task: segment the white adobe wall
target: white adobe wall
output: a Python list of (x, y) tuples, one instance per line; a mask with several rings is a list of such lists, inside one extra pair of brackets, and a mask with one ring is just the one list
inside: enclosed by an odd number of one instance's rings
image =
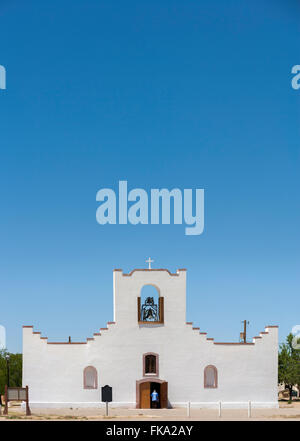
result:
[[(23, 385), (29, 385), (31, 407), (70, 407), (99, 406), (101, 387), (109, 383), (113, 388), (113, 397), (114, 405), (136, 407), (136, 381), (144, 378), (142, 357), (145, 352), (154, 352), (159, 354), (159, 379), (168, 381), (168, 398), (172, 406), (184, 406), (188, 400), (195, 407), (216, 407), (217, 401), (222, 401), (225, 407), (246, 407), (248, 401), (253, 401), (253, 407), (278, 407), (277, 396), (277, 369), (278, 331), (277, 327), (270, 327), (250, 344), (217, 344), (191, 325), (186, 323), (186, 270), (179, 270), (174, 276), (165, 270), (152, 270), (134, 271), (129, 275), (124, 275), (121, 270), (115, 270), (114, 275), (114, 323), (110, 323), (107, 328), (82, 344), (51, 344), (31, 327), (23, 327)], [(157, 287), (164, 298), (164, 325), (149, 324), (140, 326), (137, 321), (137, 297), (145, 284), (151, 284)], [(83, 369), (90, 365), (96, 367), (98, 374), (98, 390), (83, 390)], [(204, 367), (211, 364), (218, 368), (218, 389), (204, 389)]]

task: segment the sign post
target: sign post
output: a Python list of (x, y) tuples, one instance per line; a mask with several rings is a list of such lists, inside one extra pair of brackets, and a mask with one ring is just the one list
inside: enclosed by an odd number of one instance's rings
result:
[(105, 385), (105, 386), (101, 388), (101, 400), (106, 403), (106, 416), (108, 416), (108, 403), (111, 402), (112, 402), (112, 387), (108, 385)]

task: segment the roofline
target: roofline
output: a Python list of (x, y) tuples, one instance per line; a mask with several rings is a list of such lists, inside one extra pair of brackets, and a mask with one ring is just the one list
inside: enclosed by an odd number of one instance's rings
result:
[(139, 272), (143, 271), (150, 272), (160, 271), (165, 271), (171, 276), (179, 276), (179, 273), (188, 270), (184, 268), (178, 269), (177, 269), (176, 273), (171, 273), (168, 269), (162, 268), (158, 268), (152, 269), (154, 268), (149, 269), (145, 268), (146, 269), (135, 268), (137, 269), (133, 269), (130, 273), (124, 273), (122, 269), (114, 269), (113, 272), (122, 272), (122, 275), (127, 277), (132, 276), (133, 273), (138, 271)]

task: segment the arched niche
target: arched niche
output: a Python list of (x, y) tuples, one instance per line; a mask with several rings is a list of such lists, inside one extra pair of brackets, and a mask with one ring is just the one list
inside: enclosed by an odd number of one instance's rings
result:
[(139, 297), (137, 298), (137, 302), (138, 322), (141, 324), (153, 324), (164, 323), (164, 298), (160, 295), (160, 291), (158, 287), (154, 285), (150, 284), (145, 284), (141, 289)]

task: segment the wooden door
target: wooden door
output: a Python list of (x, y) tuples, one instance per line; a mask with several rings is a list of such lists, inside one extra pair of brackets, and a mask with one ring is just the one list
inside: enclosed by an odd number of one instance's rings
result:
[(140, 384), (140, 408), (145, 409), (149, 409), (150, 407), (150, 382), (145, 382)]
[(160, 399), (161, 404), (161, 408), (168, 408), (168, 384), (167, 382), (162, 382), (164, 383), (161, 383), (160, 389), (161, 401)]

